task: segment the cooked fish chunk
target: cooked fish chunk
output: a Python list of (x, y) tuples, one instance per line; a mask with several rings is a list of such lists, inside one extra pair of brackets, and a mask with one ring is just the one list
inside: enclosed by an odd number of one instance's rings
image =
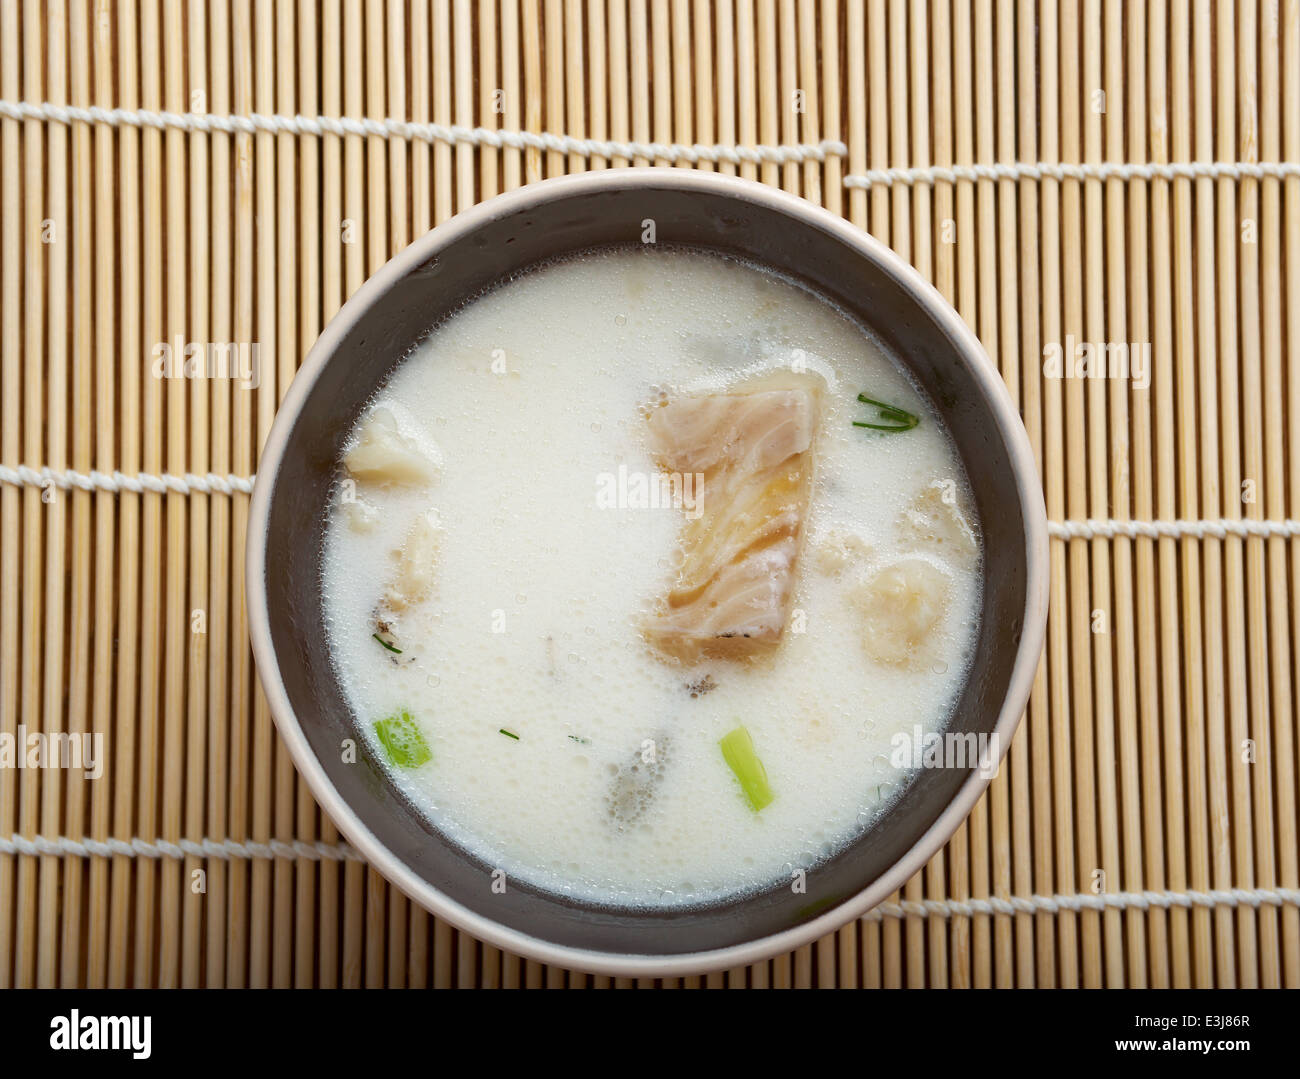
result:
[(436, 463), (407, 435), (402, 432), (393, 413), (385, 408), (375, 408), (360, 426), (357, 440), (344, 456), (344, 464), (353, 477), (360, 480), (383, 484), (416, 485), (427, 483), (434, 479), (437, 473)]
[(646, 627), (647, 637), (662, 651), (691, 661), (703, 654), (744, 655), (780, 642), (788, 617), (811, 486), (813, 463), (811, 449), (816, 420), (816, 398), (803, 387), (677, 399), (649, 413), (651, 445), (661, 469), (700, 476), (698, 514), (686, 522), (681, 538), (682, 562), (677, 578)]
[(928, 657), (933, 644), (933, 633), (947, 614), (951, 590), (948, 575), (930, 563), (920, 559), (907, 559), (885, 567), (851, 591), (850, 599), (862, 616), (863, 640), (868, 655), (877, 662), (912, 669), (920, 667)]

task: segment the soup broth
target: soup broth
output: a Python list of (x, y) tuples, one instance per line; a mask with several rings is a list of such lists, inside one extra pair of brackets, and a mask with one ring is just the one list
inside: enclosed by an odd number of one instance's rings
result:
[(479, 297), (434, 329), (369, 403), (348, 446), (328, 518), (322, 574), (329, 648), (359, 732), (408, 798), (438, 829), (482, 860), (499, 887), (518, 881), (602, 905), (655, 906), (704, 903), (798, 880), (872, 825), (952, 717), (979, 628), (981, 553), (965, 473), (932, 408), (873, 336), (820, 297), (767, 271), (707, 253), (648, 248), (591, 253), (531, 270)]

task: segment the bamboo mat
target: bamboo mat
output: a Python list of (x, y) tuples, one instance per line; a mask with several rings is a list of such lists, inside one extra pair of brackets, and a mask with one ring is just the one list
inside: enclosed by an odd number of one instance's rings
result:
[[(996, 782), (946, 848), (886, 906), (829, 938), (768, 963), (669, 985), (838, 986), (1300, 986), (1296, 699), (1300, 606), (1300, 440), (1300, 1), (1172, 2), (667, 0), (179, 2), (149, 0), (0, 1), (0, 730), (103, 734), (103, 778), (72, 769), (0, 769), (0, 985), (586, 986), (611, 982), (503, 955), (431, 918), (344, 851), (279, 744), (250, 662), (242, 585), (248, 477), (288, 381), (323, 325), (365, 278), (418, 234), (497, 191), (562, 173), (634, 163), (722, 169), (802, 194), (871, 231), (932, 278), (979, 334), (1021, 408), (1039, 464), (1053, 527), (1050, 634), (1026, 718)], [(1043, 347), (1076, 342), (1150, 344), (1149, 379), (1050, 377)], [(252, 390), (233, 378), (158, 378), (159, 359), (190, 344), (257, 343), (262, 382)]]

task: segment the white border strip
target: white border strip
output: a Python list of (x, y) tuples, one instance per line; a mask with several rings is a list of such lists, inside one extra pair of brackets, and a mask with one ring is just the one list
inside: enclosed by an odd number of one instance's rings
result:
[[(73, 470), (0, 465), (0, 484), (69, 490), (143, 493), (251, 494), (255, 478), (226, 475), (171, 474), (82, 472)], [(1054, 521), (1048, 523), (1049, 535), (1062, 540), (1161, 538), (1225, 539), (1229, 537), (1252, 538), (1300, 538), (1300, 519), (1222, 519), (1144, 521), (1140, 520), (1100, 519)]]
[[(985, 898), (884, 902), (862, 917), (863, 921), (879, 921), (888, 918), (1036, 914), (1133, 909), (1139, 910), (1180, 908), (1249, 907), (1300, 905), (1300, 889), (1232, 889), (1201, 891), (1153, 891), (998, 898)], [(140, 839), (74, 840), (67, 838), (25, 837), (15, 834), (7, 839), (0, 838), (0, 855), (99, 857), (115, 856), (182, 859), (186, 857), (253, 860), (281, 858), (313, 861), (360, 862), (364, 861), (350, 845), (273, 840), (268, 843), (210, 840), (147, 841)]]

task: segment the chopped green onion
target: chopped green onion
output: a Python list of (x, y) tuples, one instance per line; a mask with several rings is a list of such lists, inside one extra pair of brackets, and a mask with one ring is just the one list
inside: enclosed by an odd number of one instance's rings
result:
[(499, 733), (514, 740), (520, 740), (520, 736), (503, 728), (499, 729)]
[(743, 725), (725, 735), (719, 742), (724, 759), (739, 781), (750, 804), (755, 811), (761, 810), (771, 803), (774, 798), (764, 765), (755, 752), (751, 736)]
[(896, 432), (909, 430), (917, 426), (920, 421), (918, 416), (895, 406), (870, 398), (861, 392), (858, 396), (859, 402), (873, 406), (878, 409), (879, 419), (889, 421), (883, 424), (860, 421), (853, 421), (853, 426), (888, 432)]
[(402, 654), (402, 650), (396, 647), (387, 641), (380, 637), (378, 633), (373, 633), (372, 637), (377, 641), (385, 648), (389, 651), (396, 654)]
[(375, 722), (374, 729), (391, 762), (400, 767), (415, 768), (431, 760), (432, 754), (416, 722), (408, 711), (404, 709), (394, 715)]
[(590, 745), (590, 739), (570, 734), (567, 737), (571, 740), (583, 745)]

